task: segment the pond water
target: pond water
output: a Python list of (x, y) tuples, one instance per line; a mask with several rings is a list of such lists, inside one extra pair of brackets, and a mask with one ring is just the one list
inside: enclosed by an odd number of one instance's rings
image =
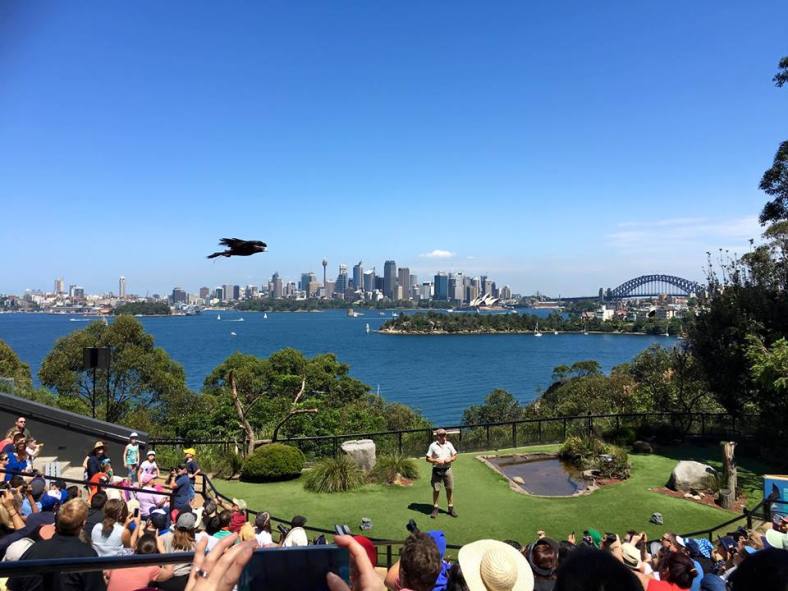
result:
[[(543, 496), (570, 496), (586, 490), (586, 484), (579, 470), (555, 457), (533, 458), (517, 455), (486, 458), (488, 462), (493, 465), (518, 487), (531, 494)], [(515, 477), (522, 477), (523, 485), (514, 481)]]

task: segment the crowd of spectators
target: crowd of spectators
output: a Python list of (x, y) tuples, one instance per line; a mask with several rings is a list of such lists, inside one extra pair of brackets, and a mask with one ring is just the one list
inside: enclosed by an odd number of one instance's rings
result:
[(671, 532), (651, 541), (644, 532), (606, 533), (590, 528), (559, 541), (539, 530), (531, 541), (481, 539), (461, 546), (454, 561), (447, 558), (447, 540), (443, 530), (420, 531), (412, 521), (398, 560), (389, 570), (378, 566), (377, 547), (368, 537), (347, 535), (347, 526), (335, 536), (310, 535), (305, 516), (295, 515), (288, 526), (272, 528), (271, 515), (262, 511), (251, 518), (243, 499), (222, 500), (195, 496), (195, 482), (200, 470), (193, 449), (185, 450), (184, 461), (168, 473), (157, 465), (154, 451), (147, 452), (142, 462), (135, 434), (123, 454), (124, 475), (115, 476), (103, 444), (97, 441), (84, 463), (85, 486), (69, 486), (63, 481), (47, 479), (32, 470), (31, 446), (23, 417), (7, 435), (1, 457), (5, 476), (0, 489), (0, 557), (4, 562), (52, 558), (88, 558), (192, 552), (195, 556), (187, 562), (60, 574), (27, 573), (0, 581), (0, 591), (78, 590), (83, 591), (131, 591), (153, 589), (169, 591), (231, 591), (255, 549), (333, 543), (348, 549), (351, 560), (351, 587), (333, 573), (324, 574), (330, 591), (360, 590), (365, 591), (525, 591), (626, 590), (639, 591), (748, 591), (754, 589), (788, 591), (788, 518), (780, 518), (762, 531), (735, 530), (712, 542), (704, 538), (685, 539)]

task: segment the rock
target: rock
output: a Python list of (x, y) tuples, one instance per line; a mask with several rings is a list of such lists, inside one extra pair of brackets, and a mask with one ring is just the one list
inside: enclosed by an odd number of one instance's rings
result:
[(632, 443), (632, 449), (633, 453), (652, 453), (653, 451), (652, 445), (646, 441), (639, 440)]
[(356, 440), (346, 441), (341, 444), (342, 451), (349, 455), (359, 467), (367, 473), (376, 465), (376, 446), (373, 440), (369, 439)]
[(524, 479), (520, 476), (516, 476), (512, 478), (512, 481), (520, 485), (524, 485), (525, 483)]
[(716, 491), (718, 488), (717, 472), (710, 466), (694, 461), (681, 461), (674, 467), (669, 480), (667, 486), (673, 490), (689, 492), (692, 491)]

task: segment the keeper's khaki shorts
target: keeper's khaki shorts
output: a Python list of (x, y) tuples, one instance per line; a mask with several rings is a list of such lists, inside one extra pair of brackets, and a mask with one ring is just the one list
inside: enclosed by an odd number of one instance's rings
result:
[(435, 470), (432, 471), (431, 484), (434, 491), (440, 491), (442, 482), (447, 490), (453, 490), (454, 486), (453, 470), (450, 468), (442, 474)]

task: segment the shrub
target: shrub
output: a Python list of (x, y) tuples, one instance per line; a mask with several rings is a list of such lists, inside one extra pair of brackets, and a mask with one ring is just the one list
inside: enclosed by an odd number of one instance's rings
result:
[(309, 491), (319, 493), (333, 493), (349, 491), (361, 487), (365, 482), (365, 474), (357, 464), (347, 455), (343, 454), (336, 458), (325, 458), (319, 461), (305, 476), (304, 488)]
[(244, 460), (241, 469), (240, 480), (251, 482), (266, 482), (293, 479), (299, 477), (304, 466), (305, 459), (303, 453), (297, 448), (283, 444), (273, 443), (260, 447), (251, 455)]
[(630, 465), (628, 461), (628, 455), (625, 450), (617, 446), (609, 445), (606, 452), (598, 457), (596, 467), (599, 471), (600, 478), (610, 478), (625, 479), (630, 476)]
[(403, 477), (412, 480), (418, 479), (419, 475), (417, 464), (415, 460), (400, 454), (382, 454), (378, 458), (375, 466), (370, 474), (370, 479), (375, 482), (384, 483), (389, 483), (395, 480), (397, 473)]
[(592, 462), (598, 456), (606, 451), (604, 443), (598, 438), (594, 436), (582, 435), (575, 435), (567, 437), (559, 452), (559, 457), (579, 467), (583, 467)]

